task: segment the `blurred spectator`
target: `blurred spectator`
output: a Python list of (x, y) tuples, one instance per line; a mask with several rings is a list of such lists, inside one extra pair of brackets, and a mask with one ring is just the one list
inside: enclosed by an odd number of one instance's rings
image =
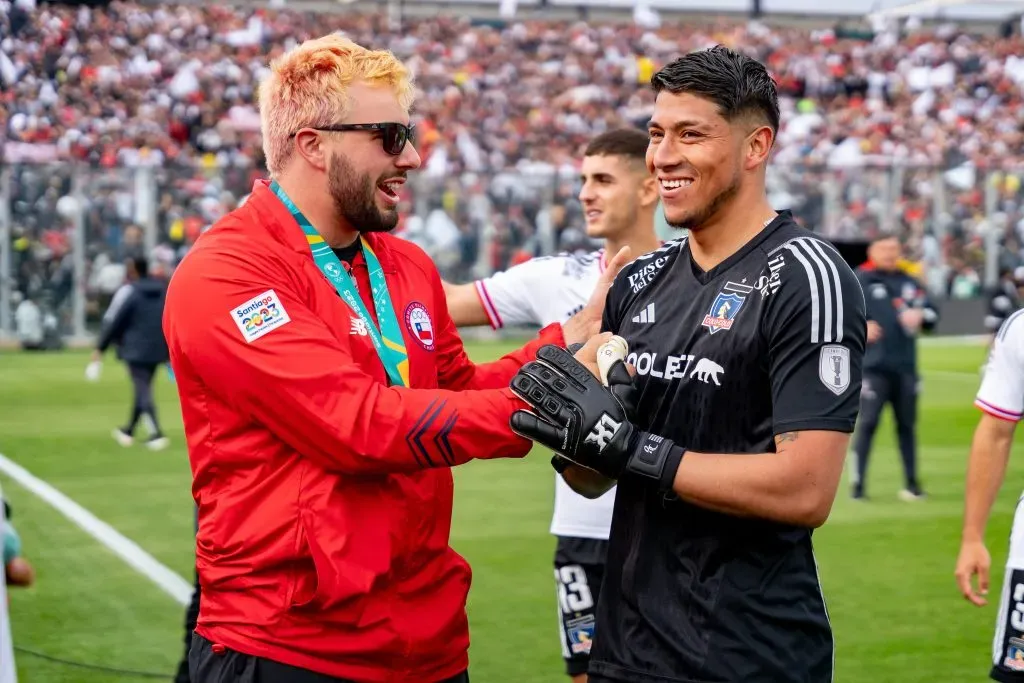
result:
[(15, 330), (22, 349), (30, 351), (42, 349), (44, 337), (43, 314), (41, 309), (32, 299), (31, 295), (22, 298), (21, 293), (15, 293)]
[(80, 220), (87, 249), (87, 313), (95, 324), (111, 292), (100, 272), (109, 265), (141, 254), (171, 270), (207, 226), (240, 203), (264, 168), (254, 92), (269, 59), (307, 37), (340, 30), (358, 42), (390, 48), (413, 68), (422, 92), (417, 121), (424, 172), (406, 186), (401, 234), (422, 244), (452, 280), (468, 279), (573, 242), (582, 222), (574, 187), (581, 148), (594, 134), (621, 125), (645, 125), (654, 99), (646, 84), (655, 69), (685, 52), (718, 43), (745, 50), (769, 65), (779, 85), (784, 120), (774, 152), (771, 201), (829, 239), (873, 239), (882, 233), (899, 232), (930, 291), (975, 296), (984, 262), (982, 245), (992, 236), (1017, 258), (1024, 233), (1024, 40), (1020, 35), (978, 36), (953, 27), (904, 24), (902, 31), (847, 38), (836, 32), (738, 21), (624, 24), (542, 21), (476, 24), (451, 16), (393, 21), (386, 14), (320, 13), (215, 4), (179, 6), (114, 2), (104, 8), (16, 5), (0, 0), (0, 141), (12, 173), (13, 212), (20, 280), (45, 282), (47, 302), (67, 329), (71, 304), (67, 248)]
[(15, 305), (15, 332), (22, 349), (27, 351), (56, 350), (63, 348), (63, 343), (59, 333), (56, 317), (42, 309), (31, 294), (24, 296), (19, 292), (15, 292), (12, 298)]
[(35, 576), (33, 567), (22, 555), (22, 545), (20, 537), (11, 522), (11, 507), (5, 499), (3, 505), (4, 523), (2, 527), (3, 531), (2, 538), (2, 558), (7, 586), (17, 586), (26, 587), (33, 585)]

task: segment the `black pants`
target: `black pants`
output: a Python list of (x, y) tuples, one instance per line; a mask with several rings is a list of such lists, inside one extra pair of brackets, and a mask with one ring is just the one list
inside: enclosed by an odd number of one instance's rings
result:
[[(198, 571), (195, 569), (194, 589), (190, 603), (186, 609), (184, 629), (184, 652), (174, 679), (174, 683), (191, 683), (189, 672), (189, 655), (193, 634), (197, 624), (200, 607), (201, 592), (199, 582)], [(198, 510), (195, 509), (195, 529), (198, 533)]]
[[(212, 643), (198, 634), (194, 634), (189, 660), (192, 683), (356, 683), (265, 659), (228, 650), (219, 653), (212, 651)], [(439, 682), (426, 681), (422, 683), (469, 683), (468, 671)]]
[(133, 387), (133, 407), (129, 423), (122, 431), (132, 436), (139, 419), (146, 414), (151, 420), (154, 431), (153, 437), (163, 436), (157, 420), (155, 403), (152, 388), (153, 378), (158, 365), (152, 364), (145, 364), (129, 363), (128, 367)]
[(886, 403), (891, 403), (896, 424), (899, 448), (903, 465), (906, 487), (915, 492), (918, 487), (916, 464), (916, 428), (918, 379), (915, 372), (865, 372), (863, 378), (860, 413), (855, 441), (857, 465), (855, 488), (862, 493), (866, 480), (868, 460), (874, 435), (877, 429), (881, 413)]
[(176, 674), (174, 678), (174, 683), (192, 683), (189, 672), (189, 654), (199, 614), (201, 593), (197, 574), (196, 574), (194, 589), (190, 605), (186, 608), (184, 642), (184, 654), (181, 660)]

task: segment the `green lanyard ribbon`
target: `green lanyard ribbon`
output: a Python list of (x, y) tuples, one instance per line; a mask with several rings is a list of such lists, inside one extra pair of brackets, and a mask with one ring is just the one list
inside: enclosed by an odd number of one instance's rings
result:
[(360, 236), (369, 273), (369, 277), (375, 310), (381, 326), (379, 331), (358, 293), (352, 278), (341, 264), (339, 258), (275, 181), (269, 187), (290, 212), (305, 234), (315, 263), (355, 314), (361, 319), (385, 368), (392, 385), (409, 387), (409, 361), (401, 329), (391, 301), (383, 270), (374, 252), (366, 240)]

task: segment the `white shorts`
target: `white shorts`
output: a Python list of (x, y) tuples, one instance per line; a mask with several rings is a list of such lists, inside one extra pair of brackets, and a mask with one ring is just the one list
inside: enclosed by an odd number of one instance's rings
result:
[(1024, 683), (1024, 495), (1017, 503), (1010, 535), (1009, 550), (997, 618), (995, 634), (993, 642), (993, 665), (989, 677), (1002, 683)]

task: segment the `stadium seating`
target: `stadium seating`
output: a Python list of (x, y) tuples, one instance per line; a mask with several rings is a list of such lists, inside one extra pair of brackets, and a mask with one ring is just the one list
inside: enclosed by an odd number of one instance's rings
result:
[(52, 310), (71, 305), (72, 227), (81, 201), (90, 313), (112, 285), (120, 259), (145, 250), (172, 268), (201, 230), (244, 198), (263, 165), (253, 93), (269, 59), (308, 36), (341, 30), (362, 44), (392, 49), (414, 69), (423, 95), (418, 103), (419, 137), (425, 167), (407, 187), (401, 234), (426, 246), (453, 280), (482, 274), (535, 254), (584, 245), (581, 211), (574, 200), (578, 155), (589, 137), (614, 125), (644, 125), (654, 96), (645, 85), (658, 66), (687, 51), (721, 42), (745, 50), (768, 63), (781, 89), (784, 121), (773, 160), (772, 201), (833, 240), (856, 240), (887, 230), (903, 233), (935, 293), (975, 297), (995, 269), (984, 253), (998, 248), (997, 267), (1019, 266), (1024, 225), (1024, 40), (1019, 36), (981, 38), (948, 26), (846, 39), (831, 31), (733, 21), (665, 25), (657, 30), (626, 24), (528, 22), (478, 25), (455, 18), (411, 19), (396, 27), (386, 15), (300, 13), (219, 5), (151, 6), (115, 2), (103, 9), (44, 6), (25, 11), (16, 1), (0, 11), (0, 98), (5, 160), (11, 165), (10, 200), (17, 288), (21, 293), (46, 289)]

